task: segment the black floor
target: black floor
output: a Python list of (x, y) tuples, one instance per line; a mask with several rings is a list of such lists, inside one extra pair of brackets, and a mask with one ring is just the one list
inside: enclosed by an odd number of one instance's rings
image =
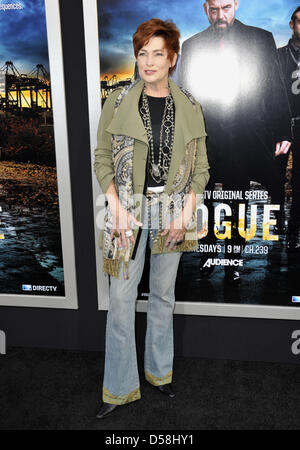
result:
[(0, 355), (0, 429), (5, 430), (29, 429), (108, 430), (186, 430), (259, 429), (300, 429), (300, 366), (275, 363), (228, 361), (190, 358), (176, 358), (174, 362), (174, 388), (177, 394), (173, 400), (164, 396), (144, 380), (141, 363), (140, 372), (142, 397), (139, 401), (118, 407), (112, 415), (102, 420), (95, 419), (100, 400), (103, 365), (103, 354), (91, 352), (19, 348), (8, 348), (7, 355)]

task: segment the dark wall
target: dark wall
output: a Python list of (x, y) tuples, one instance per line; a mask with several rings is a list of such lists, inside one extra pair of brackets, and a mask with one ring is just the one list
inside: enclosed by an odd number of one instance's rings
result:
[[(8, 346), (19, 346), (95, 350), (104, 351), (105, 324), (106, 312), (97, 311), (96, 278), (91, 171), (87, 94), (82, 4), (82, 0), (60, 0), (62, 23), (69, 143), (75, 240), (75, 249), (77, 272), (77, 284), (79, 300), (79, 310), (62, 310), (35, 308), (0, 307), (0, 329), (6, 332)], [(188, 316), (174, 315), (175, 351), (176, 355), (249, 360), (276, 361), (300, 363), (300, 356), (294, 356), (291, 351), (291, 335), (294, 330), (300, 329), (300, 322), (294, 321)], [(142, 353), (146, 320), (145, 313), (137, 313), (136, 323), (138, 350)]]

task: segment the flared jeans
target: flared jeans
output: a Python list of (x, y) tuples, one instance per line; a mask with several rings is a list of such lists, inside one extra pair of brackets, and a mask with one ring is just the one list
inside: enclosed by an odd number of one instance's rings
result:
[[(119, 405), (131, 402), (141, 398), (135, 339), (135, 308), (138, 286), (142, 276), (144, 266), (147, 241), (152, 249), (152, 241), (148, 236), (149, 231), (147, 226), (142, 228), (135, 259), (129, 261), (129, 280), (110, 278), (110, 291), (109, 308), (107, 316), (106, 333), (105, 363), (102, 398), (104, 402)], [(144, 371), (146, 380), (154, 386), (166, 384), (172, 382), (174, 349), (173, 340), (173, 315), (175, 299), (175, 284), (178, 267), (182, 252), (153, 255), (151, 251), (149, 282), (150, 292), (147, 303), (147, 326), (145, 342), (144, 363)]]

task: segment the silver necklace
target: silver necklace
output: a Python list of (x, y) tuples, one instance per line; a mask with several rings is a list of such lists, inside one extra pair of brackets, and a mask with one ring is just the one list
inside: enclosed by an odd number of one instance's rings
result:
[(289, 51), (292, 58), (296, 64), (298, 68), (298, 71), (296, 71), (297, 75), (297, 78), (300, 78), (300, 61), (297, 61), (297, 60), (294, 55), (290, 47), (289, 50)]
[[(155, 162), (154, 151), (154, 145), (151, 118), (148, 100), (144, 89), (142, 95), (142, 107), (139, 109), (142, 117), (147, 134), (150, 150), (150, 163), (149, 168), (152, 178), (158, 183), (167, 180), (168, 172), (171, 159), (171, 154), (173, 145), (175, 124), (174, 123), (174, 103), (170, 92), (165, 99), (165, 105), (160, 132), (160, 140), (159, 145), (158, 160)], [(165, 139), (163, 142), (163, 135), (165, 132)]]

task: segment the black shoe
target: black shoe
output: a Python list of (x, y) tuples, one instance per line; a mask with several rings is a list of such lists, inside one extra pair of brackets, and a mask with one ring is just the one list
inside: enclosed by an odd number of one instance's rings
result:
[(300, 230), (300, 225), (299, 220), (295, 220), (291, 218), (289, 221), (287, 234), (286, 241), (287, 249), (290, 250), (299, 250), (300, 248), (299, 234)]
[(300, 248), (300, 244), (299, 237), (300, 226), (299, 221), (295, 221), (292, 219), (290, 219), (288, 227), (286, 242), (287, 249), (288, 251), (292, 251), (296, 250), (297, 252)]
[(300, 244), (298, 236), (294, 235), (291, 235), (287, 237), (287, 250), (292, 251), (296, 250), (296, 251), (300, 250)]
[(175, 397), (175, 394), (173, 390), (172, 385), (173, 384), (169, 383), (168, 384), (156, 386), (157, 389), (162, 393), (166, 395), (171, 398)]
[(283, 223), (285, 222), (281, 223), (280, 223), (274, 226), (273, 231), (274, 234), (279, 235), (285, 235), (287, 232), (287, 226)]
[(109, 415), (116, 409), (118, 405), (117, 405), (106, 403), (103, 402), (101, 407), (98, 413), (97, 412), (96, 418), (101, 419), (108, 416)]
[(226, 267), (225, 270), (225, 282), (232, 285), (239, 285), (241, 282), (240, 275), (238, 271), (234, 269)]
[(275, 214), (276, 224), (273, 229), (273, 233), (278, 235), (282, 235), (287, 233), (287, 227), (285, 223), (285, 214), (281, 211), (276, 213)]

